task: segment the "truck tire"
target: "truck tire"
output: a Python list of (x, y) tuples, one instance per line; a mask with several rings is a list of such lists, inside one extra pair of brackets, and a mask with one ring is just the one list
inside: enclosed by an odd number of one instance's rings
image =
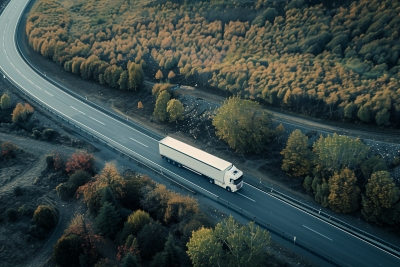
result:
[(178, 163), (177, 162), (177, 167), (182, 168), (182, 164)]
[(169, 163), (171, 163), (171, 160), (168, 158), (166, 158), (166, 161)]
[(214, 180), (211, 178), (209, 178), (209, 182), (212, 184), (214, 184)]
[(230, 187), (226, 187), (226, 189), (229, 193), (230, 192), (232, 191)]

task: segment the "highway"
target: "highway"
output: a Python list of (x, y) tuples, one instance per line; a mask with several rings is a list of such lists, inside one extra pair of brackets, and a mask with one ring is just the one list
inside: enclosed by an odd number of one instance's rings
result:
[(393, 256), (337, 228), (279, 200), (247, 184), (237, 193), (229, 193), (220, 187), (211, 184), (200, 176), (185, 169), (168, 164), (158, 153), (158, 140), (144, 134), (70, 96), (41, 77), (26, 64), (19, 54), (15, 43), (16, 25), (28, 0), (12, 0), (8, 5), (0, 17), (0, 66), (3, 73), (23, 90), (33, 99), (47, 105), (69, 120), (90, 132), (101, 139), (112, 144), (126, 153), (135, 155), (154, 168), (168, 172), (184, 185), (191, 187), (206, 194), (217, 195), (242, 208), (256, 215), (260, 218), (295, 236), (298, 240), (302, 240), (352, 266), (400, 266), (400, 259)]

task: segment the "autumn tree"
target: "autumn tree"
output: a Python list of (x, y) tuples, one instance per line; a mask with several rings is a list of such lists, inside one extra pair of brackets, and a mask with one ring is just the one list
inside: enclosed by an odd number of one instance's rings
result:
[(24, 107), (21, 103), (18, 103), (13, 111), (12, 116), (12, 121), (15, 123), (21, 123), (28, 120), (28, 119), (30, 115), (34, 110), (28, 103), (25, 103)]
[(119, 80), (118, 81), (119, 89), (122, 90), (128, 90), (129, 75), (127, 71), (123, 71), (120, 76)]
[(10, 97), (6, 94), (3, 94), (1, 98), (1, 109), (3, 109), (3, 110), (11, 108), (11, 101)]
[(115, 208), (111, 203), (105, 202), (101, 208), (99, 214), (96, 218), (93, 225), (94, 228), (99, 235), (108, 237), (113, 238), (119, 229), (119, 223), (121, 219), (119, 214)]
[(79, 256), (83, 253), (82, 244), (82, 239), (77, 235), (70, 235), (68, 236), (62, 236), (53, 247), (53, 251), (52, 258), (58, 265), (62, 267), (79, 266)]
[(372, 174), (366, 185), (366, 191), (365, 195), (362, 195), (362, 213), (366, 220), (375, 222), (380, 223), (381, 219), (380, 217), (382, 213), (389, 209), (399, 200), (400, 196), (400, 190), (395, 184), (389, 172), (385, 171), (379, 171)]
[(194, 266), (221, 266), (258, 266), (266, 260), (267, 254), (265, 250), (270, 243), (270, 236), (268, 232), (255, 226), (255, 222), (251, 222), (246, 226), (240, 227), (231, 215), (230, 217), (217, 225), (214, 230), (210, 229), (202, 228), (197, 231), (193, 232), (193, 236), (187, 245), (188, 249), (187, 253), (191, 259)]
[(38, 227), (41, 227), (48, 230), (53, 228), (57, 225), (58, 219), (58, 213), (51, 207), (47, 205), (40, 205), (36, 210), (33, 215), (33, 219)]
[(278, 141), (278, 144), (282, 138), (284, 133), (285, 133), (285, 129), (283, 125), (282, 124), (282, 123), (276, 127), (275, 131), (275, 135)]
[(353, 119), (355, 115), (355, 113), (354, 115), (356, 108), (357, 110), (357, 106), (353, 103), (355, 102), (351, 102), (345, 106), (344, 111), (344, 116), (349, 119)]
[(161, 92), (166, 91), (171, 94), (171, 89), (172, 85), (168, 83), (164, 83), (166, 84), (155, 84), (152, 89), (152, 95), (156, 96), (157, 98), (158, 96)]
[(95, 171), (95, 159), (92, 154), (89, 154), (85, 151), (80, 151), (73, 154), (66, 164), (66, 171), (70, 174), (72, 174), (79, 170), (83, 170), (93, 174)]
[(360, 190), (357, 185), (357, 179), (355, 176), (354, 172), (346, 168), (341, 170), (340, 174), (336, 173), (333, 177), (330, 178), (329, 182), (330, 194), (328, 198), (329, 206), (333, 211), (337, 212), (346, 213), (350, 213), (358, 209), (359, 205), (360, 194)]
[(163, 74), (162, 74), (161, 70), (158, 70), (155, 76), (155, 77), (157, 80), (161, 80), (163, 78)]
[(175, 77), (175, 73), (171, 70), (168, 75), (168, 79), (171, 79)]
[(378, 171), (387, 171), (387, 167), (385, 162), (380, 155), (376, 155), (365, 160), (360, 166), (360, 168), (363, 174), (365, 180), (369, 179), (371, 177), (372, 173), (374, 173)]
[(325, 168), (330, 171), (337, 172), (343, 167), (352, 168), (359, 166), (367, 156), (369, 149), (361, 140), (357, 139), (353, 139), (349, 137), (345, 136), (340, 136), (335, 133), (333, 135), (329, 135), (326, 137), (321, 136), (315, 143), (314, 141), (313, 150), (316, 153), (315, 162), (320, 168)]
[(183, 114), (184, 112), (184, 108), (182, 104), (179, 100), (175, 99), (170, 99), (167, 105), (167, 111), (169, 119), (170, 122), (174, 122), (175, 120), (176, 124), (178, 120), (183, 120), (184, 118)]
[(141, 231), (144, 226), (152, 221), (152, 220), (148, 213), (144, 211), (140, 210), (138, 210), (133, 213), (129, 215), (127, 220), (124, 224), (124, 227), (121, 234), (120, 235), (119, 239), (125, 240), (129, 235), (133, 235), (135, 236)]
[(141, 112), (144, 107), (141, 101), (139, 101), (138, 104), (138, 108), (140, 112), (141, 115)]
[(158, 96), (156, 101), (155, 108), (153, 114), (154, 118), (157, 120), (161, 121), (165, 121), (167, 117), (167, 111), (168, 103), (171, 97), (171, 95), (166, 91), (162, 91)]
[(249, 100), (244, 100), (237, 96), (233, 96), (226, 100), (222, 106), (218, 109), (212, 123), (216, 130), (216, 135), (221, 139), (228, 143), (230, 147), (237, 152), (244, 153), (252, 152), (259, 153), (263, 150), (265, 144), (269, 142), (274, 133), (275, 132), (269, 128), (273, 120), (273, 115), (269, 111), (262, 109), (259, 103)]
[(308, 138), (306, 135), (302, 134), (300, 130), (296, 129), (289, 137), (286, 147), (281, 153), (284, 157), (282, 166), (282, 170), (286, 171), (288, 175), (299, 176), (306, 175), (310, 173), (312, 164), (312, 156), (311, 152), (308, 148), (307, 142)]

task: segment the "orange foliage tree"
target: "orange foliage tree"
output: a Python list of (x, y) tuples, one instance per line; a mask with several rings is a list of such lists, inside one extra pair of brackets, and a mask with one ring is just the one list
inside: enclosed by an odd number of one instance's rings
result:
[(3, 143), (1, 146), (2, 157), (5, 158), (10, 158), (15, 157), (15, 153), (17, 150), (19, 148), (10, 141)]
[(85, 151), (80, 151), (82, 152), (77, 152), (73, 154), (66, 164), (66, 171), (70, 174), (72, 174), (79, 170), (83, 170), (92, 173), (95, 171), (95, 159), (92, 154), (89, 154)]

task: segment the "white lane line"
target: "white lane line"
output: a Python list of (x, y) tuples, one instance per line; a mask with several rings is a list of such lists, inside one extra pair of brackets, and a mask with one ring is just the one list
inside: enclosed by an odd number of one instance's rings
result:
[(42, 90), (51, 96), (54, 96), (51, 94), (45, 90)]
[(81, 111), (78, 112), (82, 113), (80, 114), (87, 115)]
[(312, 229), (304, 225), (302, 226), (322, 236), (330, 240), (330, 241), (334, 241), (333, 240), (327, 237)]
[(146, 147), (147, 147), (149, 146), (145, 145), (142, 143), (130, 137), (129, 136), (130, 139)]
[(101, 125), (105, 125), (105, 124), (97, 120), (90, 116), (88, 117), (98, 122), (99, 123), (103, 124)]
[(236, 193), (254, 202), (256, 202), (256, 201), (238, 192)]
[(79, 110), (71, 106), (70, 105), (71, 108), (77, 111), (79, 111)]

